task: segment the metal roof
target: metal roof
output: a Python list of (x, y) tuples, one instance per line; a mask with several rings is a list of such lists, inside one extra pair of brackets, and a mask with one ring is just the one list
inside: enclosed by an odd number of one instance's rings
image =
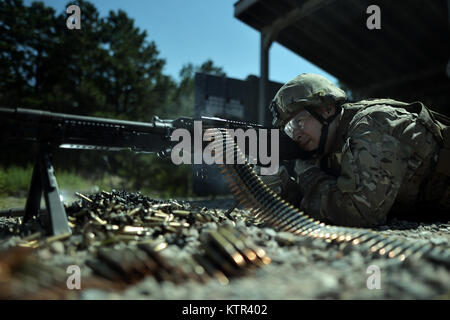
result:
[[(444, 100), (450, 106), (448, 99), (450, 91), (449, 67), (450, 45), (449, 0), (289, 0), (240, 0), (234, 4), (235, 17), (261, 32), (276, 28), (280, 31), (274, 40), (328, 72), (359, 94), (366, 97), (383, 95), (395, 98), (407, 97), (411, 100), (420, 99), (426, 103), (426, 97), (433, 97), (432, 102), (442, 104)], [(381, 8), (381, 29), (369, 30), (365, 24), (370, 14), (366, 13), (367, 7), (374, 4)]]

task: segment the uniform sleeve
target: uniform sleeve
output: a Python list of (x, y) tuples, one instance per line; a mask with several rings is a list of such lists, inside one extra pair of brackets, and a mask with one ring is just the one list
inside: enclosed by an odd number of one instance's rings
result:
[(342, 151), (342, 160), (340, 176), (336, 177), (328, 175), (319, 168), (313, 168), (299, 176), (299, 183), (304, 197), (301, 203), (301, 208), (310, 216), (325, 222), (330, 222), (334, 224), (349, 226), (368, 227), (385, 223), (387, 215), (397, 195), (407, 168), (408, 154), (400, 143), (400, 141), (378, 126), (368, 114), (352, 127)]

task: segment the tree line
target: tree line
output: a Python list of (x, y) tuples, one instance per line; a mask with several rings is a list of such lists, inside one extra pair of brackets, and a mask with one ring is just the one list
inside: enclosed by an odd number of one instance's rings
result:
[[(165, 63), (154, 41), (149, 41), (147, 32), (135, 26), (134, 21), (122, 10), (110, 11), (106, 17), (101, 17), (93, 3), (84, 0), (76, 1), (82, 12), (82, 30), (69, 30), (66, 26), (67, 13), (59, 12), (41, 2), (33, 2), (27, 7), (22, 0), (3, 0), (0, 5), (0, 105), (6, 107), (21, 107), (41, 109), (56, 112), (149, 122), (154, 115), (164, 118), (193, 115), (194, 101), (194, 75), (196, 71), (222, 75), (226, 74), (210, 60), (199, 66), (187, 64), (180, 71), (180, 80), (176, 81), (162, 71)], [(175, 195), (187, 194), (192, 174), (190, 167), (177, 166), (159, 159), (155, 156), (121, 152), (117, 153), (64, 150), (55, 154), (54, 161), (56, 168), (74, 169), (82, 175), (98, 175), (111, 174), (120, 176), (131, 189), (153, 188)], [(34, 153), (29, 151), (29, 146), (15, 145), (0, 153), (0, 165), (7, 167), (13, 164), (26, 166), (34, 161)]]

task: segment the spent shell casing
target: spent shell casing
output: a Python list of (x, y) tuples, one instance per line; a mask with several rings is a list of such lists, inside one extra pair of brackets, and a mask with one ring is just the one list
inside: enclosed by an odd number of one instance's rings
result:
[(217, 248), (211, 245), (212, 244), (208, 241), (202, 243), (202, 247), (204, 250), (206, 255), (213, 264), (219, 269), (223, 271), (226, 275), (231, 276), (239, 275), (240, 274), (239, 269), (235, 268), (232, 264), (228, 262), (228, 259), (218, 252)]
[(233, 244), (225, 238), (217, 231), (212, 231), (208, 233), (208, 237), (211, 242), (222, 252), (224, 256), (236, 266), (239, 267), (245, 267), (245, 259), (233, 245)]
[(119, 234), (115, 236), (116, 241), (139, 241), (140, 237), (137, 235), (127, 235)]
[(173, 233), (175, 233), (179, 230), (177, 228), (169, 226), (166, 226), (165, 229), (167, 231), (169, 231)]
[(96, 215), (93, 211), (89, 211), (89, 213), (92, 219), (93, 219), (98, 223), (102, 225), (106, 225), (107, 223), (107, 221), (103, 220)]
[(169, 222), (168, 226), (173, 227), (177, 227), (188, 228), (190, 226), (189, 223), (184, 222), (180, 222), (172, 221), (173, 222)]
[(134, 209), (127, 212), (127, 213), (129, 216), (133, 216), (138, 213), (142, 211), (143, 209), (142, 207), (138, 207)]
[(171, 205), (167, 203), (161, 203), (159, 204), (153, 204), (152, 207), (153, 209), (157, 209), (161, 208), (170, 207)]
[(63, 234), (57, 235), (48, 237), (42, 240), (47, 244), (52, 243), (52, 242), (69, 238), (71, 234), (69, 233), (65, 233)]
[(33, 240), (37, 239), (41, 237), (41, 232), (36, 232), (28, 236), (21, 239), (21, 241), (25, 241), (24, 242)]
[(184, 217), (189, 216), (191, 212), (186, 210), (172, 210), (172, 213), (177, 216)]
[(235, 246), (235, 247), (244, 257), (247, 261), (248, 263), (258, 265), (258, 267), (262, 263), (260, 259), (257, 259), (257, 256), (255, 252), (246, 246), (244, 242), (236, 237), (228, 228), (219, 228), (218, 231)]
[(143, 219), (146, 221), (153, 222), (165, 222), (165, 219), (163, 218), (153, 217), (149, 216), (145, 216)]
[(271, 260), (263, 249), (255, 245), (249, 240), (240, 232), (239, 231), (234, 229), (235, 230), (230, 230), (232, 233), (234, 235), (239, 239), (244, 242), (245, 246), (253, 251), (254, 251), (257, 256), (261, 261), (264, 264), (268, 264), (272, 261)]
[(164, 212), (160, 210), (159, 210), (154, 213), (154, 217), (160, 217), (158, 218), (168, 219), (166, 218), (170, 215), (169, 214)]
[(17, 245), (24, 248), (38, 248), (40, 245), (38, 241), (39, 240), (33, 240), (25, 242), (21, 242)]
[(168, 247), (168, 243), (163, 238), (161, 239), (148, 239), (142, 240), (137, 243), (138, 247), (140, 246), (138, 245), (146, 245), (150, 246), (150, 248), (156, 252), (159, 252), (163, 250)]
[(173, 200), (170, 202), (176, 206), (180, 207), (181, 208), (184, 206), (180, 204), (176, 201), (174, 200)]
[(138, 243), (138, 248), (143, 251), (150, 257), (161, 267), (165, 269), (171, 269), (171, 267), (168, 263), (166, 259), (165, 259), (156, 251), (155, 250), (154, 246), (151, 245), (146, 243), (140, 243), (139, 245)]
[(76, 192), (75, 191), (75, 195), (79, 197), (84, 200), (88, 201), (89, 203), (93, 203), (93, 200), (92, 200), (86, 196), (80, 193)]
[(109, 231), (116, 231), (120, 229), (121, 228), (117, 225), (109, 224), (108, 223), (105, 227), (106, 230)]
[(124, 226), (121, 231), (122, 233), (129, 234), (140, 235), (147, 231), (148, 231), (148, 229), (143, 227), (138, 226), (134, 226), (126, 225), (128, 226)]

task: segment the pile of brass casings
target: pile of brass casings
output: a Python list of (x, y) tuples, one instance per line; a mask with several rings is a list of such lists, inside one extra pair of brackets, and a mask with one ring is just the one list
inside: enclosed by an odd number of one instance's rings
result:
[[(203, 282), (213, 279), (226, 285), (232, 277), (245, 275), (259, 267), (272, 262), (264, 250), (251, 243), (244, 234), (233, 227), (235, 218), (246, 219), (240, 213), (230, 214), (234, 207), (226, 212), (214, 209), (210, 210), (183, 201), (169, 200), (164, 201), (152, 199), (139, 193), (132, 193), (112, 190), (89, 195), (75, 193), (80, 199), (66, 207), (69, 224), (72, 230), (72, 234), (44, 237), (38, 232), (22, 238), (18, 246), (28, 250), (30, 259), (23, 259), (8, 268), (9, 281), (4, 282), (5, 286), (0, 287), (0, 296), (8, 296), (8, 283), (15, 283), (16, 292), (20, 292), (17, 279), (23, 278), (25, 287), (31, 276), (25, 271), (27, 263), (38, 265), (41, 270), (48, 270), (29, 252), (49, 248), (56, 241), (62, 242), (65, 255), (74, 256), (80, 251), (88, 251), (88, 256), (84, 263), (92, 270), (93, 277), (88, 281), (92, 286), (107, 289), (122, 289), (148, 276), (152, 276), (160, 282), (167, 281), (178, 283), (189, 280)], [(67, 277), (66, 273), (48, 271), (53, 277), (47, 281), (48, 285), (44, 286), (37, 281), (33, 286), (38, 291), (44, 287), (51, 287), (50, 283), (57, 283), (55, 290), (59, 292)], [(166, 256), (163, 251), (170, 246), (177, 246), (181, 250), (189, 244), (190, 251), (180, 257)], [(201, 232), (203, 227), (208, 224), (215, 226)]]

